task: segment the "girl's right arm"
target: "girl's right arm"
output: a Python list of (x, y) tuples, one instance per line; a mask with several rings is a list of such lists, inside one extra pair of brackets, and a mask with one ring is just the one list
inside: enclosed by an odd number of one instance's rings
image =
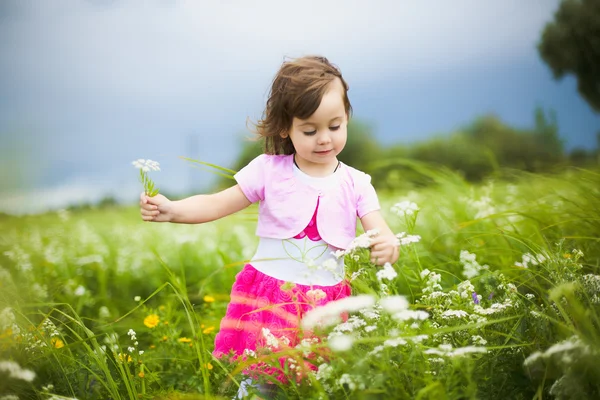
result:
[(172, 201), (160, 194), (150, 198), (143, 192), (140, 197), (141, 216), (144, 221), (159, 222), (188, 223), (203, 223), (216, 220), (241, 210), (252, 204), (246, 197), (238, 185), (237, 185), (214, 194), (193, 196), (177, 201)]

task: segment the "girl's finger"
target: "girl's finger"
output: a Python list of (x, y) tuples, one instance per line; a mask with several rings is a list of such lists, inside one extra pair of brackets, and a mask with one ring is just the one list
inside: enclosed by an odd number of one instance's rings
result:
[(386, 252), (383, 250), (372, 250), (371, 252), (371, 256), (374, 257), (381, 257), (386, 255)]
[(145, 216), (155, 216), (160, 214), (160, 211), (156, 210), (153, 210), (141, 209), (141, 214)]

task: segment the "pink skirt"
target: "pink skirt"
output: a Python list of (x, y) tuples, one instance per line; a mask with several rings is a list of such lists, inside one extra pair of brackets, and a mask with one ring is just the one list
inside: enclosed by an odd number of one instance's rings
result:
[[(245, 349), (255, 351), (266, 346), (273, 350), (273, 337), (280, 343), (286, 347), (295, 347), (299, 341), (299, 324), (305, 313), (317, 306), (323, 305), (331, 301), (344, 298), (350, 296), (351, 292), (350, 286), (346, 281), (330, 286), (291, 284), (262, 273), (247, 263), (242, 271), (238, 273), (232, 288), (231, 299), (215, 339), (215, 348), (212, 354), (216, 357), (228, 356), (232, 351), (234, 357), (243, 356)], [(267, 328), (272, 336), (270, 342), (266, 338), (262, 328)]]

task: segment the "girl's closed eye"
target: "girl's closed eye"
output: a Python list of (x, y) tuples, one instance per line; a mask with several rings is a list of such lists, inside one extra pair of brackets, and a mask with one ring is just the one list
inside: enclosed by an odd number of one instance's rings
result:
[[(303, 132), (305, 135), (310, 136), (314, 135), (318, 131), (314, 130), (313, 131)], [(337, 131), (342, 126), (340, 125), (336, 126), (334, 126), (328, 128), (332, 131)]]

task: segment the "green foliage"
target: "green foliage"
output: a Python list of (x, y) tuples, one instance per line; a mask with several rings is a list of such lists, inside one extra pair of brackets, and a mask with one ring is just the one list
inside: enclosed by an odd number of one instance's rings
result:
[(554, 16), (554, 21), (548, 23), (544, 28), (538, 48), (541, 57), (551, 69), (556, 79), (560, 79), (567, 74), (574, 74), (578, 81), (578, 90), (595, 112), (600, 112), (600, 3), (596, 0), (563, 0)]

